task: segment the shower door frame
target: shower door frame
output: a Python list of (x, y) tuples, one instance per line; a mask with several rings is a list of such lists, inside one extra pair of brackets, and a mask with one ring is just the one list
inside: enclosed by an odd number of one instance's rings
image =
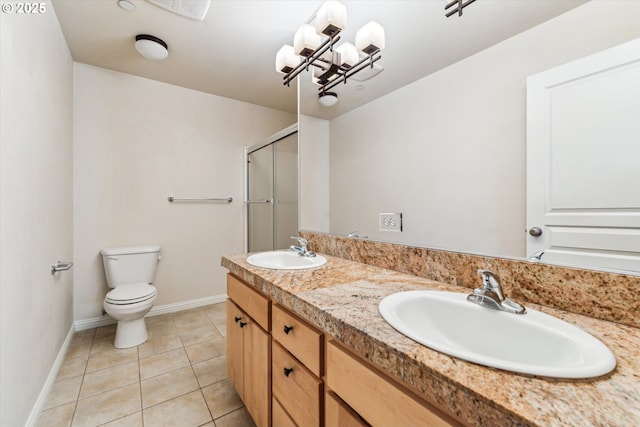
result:
[[(247, 254), (249, 245), (249, 204), (247, 203), (249, 200), (249, 155), (254, 152), (260, 149), (276, 143), (276, 142), (298, 132), (298, 123), (295, 123), (290, 126), (272, 135), (260, 143), (250, 146), (245, 146), (243, 158), (244, 194), (243, 193), (244, 207), (243, 211), (244, 217), (244, 229), (243, 250)], [(300, 193), (299, 179), (300, 165), (300, 147), (298, 138), (297, 147), (298, 151), (297, 158), (297, 171), (296, 178), (298, 185), (297, 195), (298, 199), (297, 220), (299, 228), (300, 220), (300, 211), (299, 207)]]

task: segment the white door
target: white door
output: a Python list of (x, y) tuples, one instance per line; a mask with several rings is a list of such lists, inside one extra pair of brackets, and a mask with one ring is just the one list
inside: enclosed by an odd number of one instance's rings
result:
[(540, 260), (580, 266), (640, 271), (640, 39), (639, 39), (529, 77), (527, 83), (527, 254), (529, 258), (539, 251), (545, 251)]

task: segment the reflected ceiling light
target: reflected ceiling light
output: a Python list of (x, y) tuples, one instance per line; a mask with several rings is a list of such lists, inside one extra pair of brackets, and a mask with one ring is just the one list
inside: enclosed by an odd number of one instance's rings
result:
[(446, 4), (445, 11), (453, 7), (455, 8), (445, 14), (446, 17), (449, 17), (458, 12), (458, 16), (462, 16), (463, 12), (463, 8), (476, 1), (474, 0), (445, 0)]
[(127, 11), (132, 11), (136, 9), (136, 8), (135, 4), (128, 0), (118, 0), (118, 6)]
[(294, 36), (293, 45), (285, 45), (276, 53), (276, 71), (285, 75), (283, 79), (285, 85), (289, 86), (292, 80), (302, 72), (313, 66), (313, 81), (319, 85), (318, 91), (321, 102), (329, 93), (334, 95), (332, 105), (337, 102), (337, 94), (328, 91), (340, 83), (346, 83), (348, 78), (374, 65), (381, 57), (380, 52), (385, 46), (385, 37), (384, 28), (373, 20), (357, 31), (355, 45), (350, 43), (337, 44), (340, 39), (339, 33), (346, 27), (347, 19), (347, 13), (345, 5), (341, 2), (336, 0), (326, 0), (320, 7), (314, 16), (315, 27), (309, 24), (303, 24), (296, 32)]
[(335, 105), (337, 103), (338, 99), (337, 94), (334, 92), (321, 92), (319, 95), (319, 101), (322, 106), (327, 107), (331, 107)]
[(138, 52), (147, 59), (156, 60), (161, 60), (168, 57), (168, 46), (163, 40), (154, 36), (145, 34), (140, 34), (135, 36), (135, 47)]

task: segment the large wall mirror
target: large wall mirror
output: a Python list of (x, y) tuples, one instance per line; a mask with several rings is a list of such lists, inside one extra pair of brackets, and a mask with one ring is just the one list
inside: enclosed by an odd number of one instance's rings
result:
[[(379, 64), (385, 69), (369, 80), (348, 82), (337, 87), (338, 104), (330, 109), (318, 105), (317, 90), (306, 73), (299, 80), (300, 198), (300, 229), (342, 235), (354, 232), (368, 239), (504, 257), (527, 257), (528, 225), (526, 221), (527, 141), (527, 77), (640, 37), (640, 2), (620, 0), (567, 1), (511, 0), (480, 0), (465, 8), (463, 16), (444, 18), (444, 1), (377, 1), (345, 1), (349, 15), (348, 29), (342, 38), (351, 41), (356, 29), (369, 20), (375, 20), (385, 27), (387, 42)], [(379, 214), (402, 212), (403, 232), (379, 231)], [(598, 269), (602, 268), (581, 261), (569, 264)], [(628, 270), (640, 275), (640, 266)]]

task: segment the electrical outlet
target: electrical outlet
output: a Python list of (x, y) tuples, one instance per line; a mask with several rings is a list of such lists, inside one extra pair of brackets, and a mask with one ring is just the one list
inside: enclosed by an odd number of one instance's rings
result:
[(402, 232), (402, 213), (379, 213), (379, 231), (393, 231)]

